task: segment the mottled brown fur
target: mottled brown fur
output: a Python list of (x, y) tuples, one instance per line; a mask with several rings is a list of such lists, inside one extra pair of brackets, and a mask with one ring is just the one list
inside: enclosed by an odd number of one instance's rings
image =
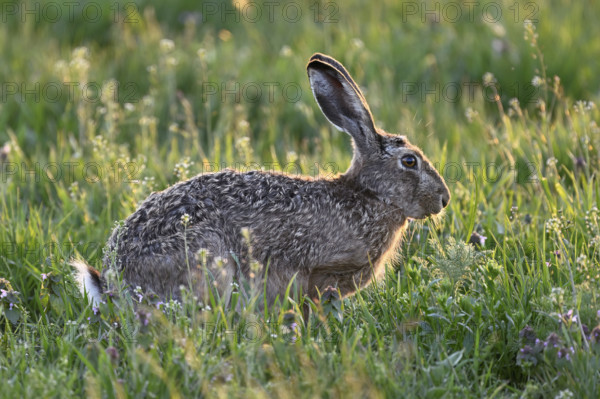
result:
[[(317, 179), (256, 171), (243, 174), (232, 170), (200, 175), (150, 195), (124, 223), (124, 227), (114, 231), (108, 243), (108, 248), (116, 254), (116, 266), (128, 284), (153, 291), (162, 297), (179, 296), (179, 286), (191, 284), (200, 297), (206, 294), (206, 272), (210, 273), (223, 293), (235, 279), (252, 278), (251, 261), (255, 259), (268, 270), (266, 292), (269, 303), (283, 295), (290, 280), (295, 276), (297, 286), (312, 297), (329, 285), (338, 287), (343, 295), (350, 295), (380, 275), (388, 258), (394, 253), (408, 218), (420, 219), (440, 212), (448, 203), (450, 196), (445, 183), (420, 151), (402, 136), (388, 134), (375, 128), (366, 100), (344, 67), (332, 58), (321, 54), (314, 54), (307, 67), (312, 90), (324, 114), (336, 127), (352, 136), (354, 145), (354, 157), (347, 172), (334, 178)], [(418, 161), (415, 169), (402, 166), (402, 158), (409, 154)], [(201, 248), (206, 250), (205, 262), (197, 262), (195, 255)], [(187, 227), (180, 221), (184, 214), (190, 215)], [(108, 266), (112, 261), (107, 254), (103, 262)]]

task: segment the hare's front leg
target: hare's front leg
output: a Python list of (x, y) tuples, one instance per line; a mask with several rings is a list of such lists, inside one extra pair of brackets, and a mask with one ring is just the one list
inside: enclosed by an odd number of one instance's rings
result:
[[(342, 297), (346, 297), (369, 284), (374, 277), (372, 264), (368, 264), (359, 268), (355, 265), (344, 267), (332, 267), (330, 266), (314, 268), (311, 272), (308, 279), (307, 295), (311, 301), (315, 302), (327, 287), (332, 286), (340, 291)], [(306, 302), (303, 312), (305, 320), (307, 320), (309, 307)]]

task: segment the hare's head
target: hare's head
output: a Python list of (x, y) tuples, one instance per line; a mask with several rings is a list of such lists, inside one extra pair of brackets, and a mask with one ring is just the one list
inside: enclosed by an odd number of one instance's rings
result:
[(372, 192), (381, 200), (403, 211), (407, 218), (420, 219), (440, 212), (450, 201), (450, 193), (444, 181), (418, 147), (411, 145), (404, 136), (393, 135), (376, 128), (368, 105), (360, 89), (342, 65), (333, 58), (317, 53), (312, 56), (307, 66), (308, 74), (312, 91), (317, 102), (325, 116), (337, 129), (345, 132), (353, 138), (354, 148), (354, 157), (346, 176), (354, 180), (361, 187)]

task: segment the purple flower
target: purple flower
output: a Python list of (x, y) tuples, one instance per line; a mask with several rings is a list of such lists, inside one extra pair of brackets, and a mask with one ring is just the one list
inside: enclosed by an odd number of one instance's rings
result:
[(561, 257), (561, 255), (560, 250), (559, 252), (558, 250), (554, 252), (554, 255), (559, 258)]
[(9, 310), (12, 310), (14, 305), (12, 302), (9, 304)]
[(2, 289), (0, 289), (0, 298), (3, 298), (7, 296), (8, 294), (8, 292), (6, 290)]
[(536, 339), (536, 335), (533, 329), (533, 328), (528, 325), (527, 325), (519, 332), (519, 336), (521, 340), (525, 343), (529, 344), (534, 343)]
[(568, 353), (566, 348), (561, 348), (557, 353), (557, 357), (560, 359), (564, 358)]
[(595, 343), (599, 343), (600, 341), (600, 326), (596, 326), (592, 331), (590, 336), (594, 341)]
[(42, 273), (41, 276), (42, 280), (46, 280), (48, 276), (46, 273)]
[(557, 347), (560, 341), (560, 337), (555, 333), (553, 332), (548, 335), (545, 345), (551, 347)]
[(568, 323), (571, 322), (571, 323), (576, 322), (577, 322), (578, 319), (576, 314), (575, 316), (572, 308), (566, 313), (561, 315), (561, 316), (559, 320), (560, 322), (564, 322), (563, 321)]
[(165, 304), (164, 303), (163, 301), (159, 301), (156, 305), (157, 309), (160, 309), (160, 306)]
[(97, 307), (92, 307), (92, 312), (93, 310), (94, 315), (97, 315), (99, 310)]
[(473, 232), (469, 240), (469, 243), (475, 246), (481, 247), (485, 247), (485, 242), (488, 238), (476, 232)]

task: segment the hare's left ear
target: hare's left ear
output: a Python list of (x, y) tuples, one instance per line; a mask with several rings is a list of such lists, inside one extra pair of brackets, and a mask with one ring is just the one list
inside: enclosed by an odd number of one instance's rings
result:
[(315, 98), (324, 115), (336, 128), (349, 134), (354, 139), (358, 152), (364, 154), (380, 150), (381, 136), (377, 133), (369, 107), (362, 93), (357, 85), (341, 63), (330, 57), (316, 52), (310, 59), (307, 66), (307, 70), (312, 91)]

